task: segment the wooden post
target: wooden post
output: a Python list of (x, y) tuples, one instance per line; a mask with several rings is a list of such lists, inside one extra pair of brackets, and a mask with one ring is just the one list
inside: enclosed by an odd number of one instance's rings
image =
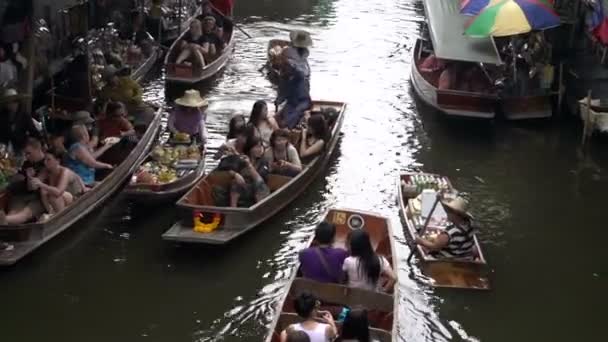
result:
[(583, 133), (581, 143), (582, 147), (586, 144), (588, 136), (590, 135), (589, 131), (590, 127), (591, 111), (590, 107), (591, 105), (591, 97), (592, 93), (591, 89), (590, 89), (587, 94), (586, 103), (586, 109), (582, 115), (583, 121)]

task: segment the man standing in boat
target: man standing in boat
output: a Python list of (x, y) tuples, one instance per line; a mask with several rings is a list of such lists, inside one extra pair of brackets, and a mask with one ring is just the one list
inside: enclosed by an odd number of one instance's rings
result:
[(472, 223), (472, 216), (468, 213), (466, 200), (459, 196), (452, 199), (440, 199), (442, 205), (446, 212), (449, 225), (437, 235), (431, 238), (432, 234), (423, 237), (419, 236), (416, 237), (416, 243), (429, 250), (434, 257), (442, 259), (446, 258), (469, 259), (473, 259), (475, 242), (474, 237), (474, 229)]
[(281, 128), (286, 128), (293, 129), (298, 125), (304, 115), (305, 111), (309, 110), (312, 105), (312, 101), (310, 95), (310, 77), (311, 71), (308, 61), (309, 49), (312, 45), (312, 39), (308, 32), (300, 30), (295, 30), (290, 33), (290, 46), (282, 51), (283, 61), (280, 76), (278, 95), (275, 101), (275, 108), (285, 102), (284, 107), (277, 114), (278, 123)]

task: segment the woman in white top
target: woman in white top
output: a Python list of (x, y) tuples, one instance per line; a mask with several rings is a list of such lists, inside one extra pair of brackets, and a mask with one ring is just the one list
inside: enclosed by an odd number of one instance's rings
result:
[[(382, 256), (375, 253), (372, 247), (368, 232), (361, 230), (354, 230), (350, 235), (350, 243), (349, 247), (351, 256), (347, 257), (343, 264), (343, 270), (348, 286), (373, 291), (378, 291), (391, 292), (396, 281), (396, 277), (388, 260)], [(380, 278), (385, 280), (383, 284), (380, 280)]]
[(287, 342), (287, 336), (289, 331), (302, 331), (306, 333), (310, 339), (311, 342), (326, 342), (333, 341), (337, 335), (337, 329), (332, 316), (328, 311), (323, 311), (319, 310), (320, 302), (312, 295), (310, 293), (304, 292), (297, 297), (294, 302), (294, 307), (298, 315), (304, 319), (301, 323), (293, 324), (281, 333), (280, 342)]
[(289, 141), (289, 132), (285, 129), (278, 129), (273, 132), (270, 139), (270, 147), (266, 148), (265, 157), (271, 165), (271, 173), (292, 177), (296, 176), (302, 169), (302, 165), (296, 149)]
[(255, 135), (263, 141), (264, 147), (268, 147), (270, 144), (270, 139), (273, 132), (274, 131), (279, 128), (275, 120), (268, 116), (268, 108), (266, 102), (262, 100), (259, 100), (254, 103), (248, 124), (253, 127)]

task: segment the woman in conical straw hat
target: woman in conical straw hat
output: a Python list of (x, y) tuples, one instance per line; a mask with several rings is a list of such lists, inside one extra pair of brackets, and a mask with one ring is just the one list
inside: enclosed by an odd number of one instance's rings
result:
[(174, 137), (179, 133), (184, 133), (189, 135), (193, 139), (203, 144), (206, 142), (207, 132), (205, 123), (206, 119), (206, 115), (205, 110), (208, 106), (208, 101), (201, 97), (199, 91), (192, 89), (185, 91), (183, 96), (179, 98), (175, 101), (176, 107), (169, 116), (168, 124), (168, 128)]
[(432, 238), (426, 236), (416, 237), (416, 243), (429, 250), (434, 257), (439, 258), (473, 259), (475, 256), (475, 251), (474, 230), (471, 222), (472, 217), (467, 210), (468, 204), (466, 200), (460, 196), (456, 196), (451, 198), (444, 198), (440, 199), (442, 205), (447, 215), (449, 223), (445, 229), (440, 231), (436, 237)]
[(296, 127), (300, 123), (305, 111), (311, 108), (312, 102), (310, 95), (310, 67), (307, 59), (309, 54), (308, 48), (312, 46), (312, 39), (308, 32), (300, 30), (295, 30), (290, 33), (290, 46), (283, 53), (284, 63), (282, 63), (281, 78), (279, 84), (279, 89), (277, 98), (274, 103), (276, 107), (286, 102), (284, 106), (277, 116), (278, 122), (281, 127), (291, 129)]

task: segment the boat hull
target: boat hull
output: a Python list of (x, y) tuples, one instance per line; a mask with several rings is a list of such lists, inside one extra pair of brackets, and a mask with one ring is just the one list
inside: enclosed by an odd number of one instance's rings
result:
[[(277, 177), (277, 179), (285, 179), (284, 183), (262, 201), (248, 208), (238, 208), (196, 205), (188, 203), (188, 197), (193, 196), (195, 191), (200, 191), (200, 187), (203, 182), (210, 181), (212, 177), (226, 177), (220, 173), (212, 173), (201, 180), (198, 185), (180, 199), (177, 204), (179, 220), (176, 224), (163, 234), (163, 239), (171, 241), (194, 243), (215, 244), (224, 244), (231, 241), (258, 226), (287, 206), (308, 188), (308, 187), (327, 166), (339, 140), (341, 127), (343, 122), (346, 104), (337, 102), (316, 101), (312, 104), (317, 108), (331, 106), (338, 108), (340, 113), (332, 130), (332, 137), (325, 153), (317, 157), (306, 166), (304, 170), (295, 177), (288, 179), (284, 177)], [(217, 214), (221, 216), (222, 224), (218, 229), (209, 233), (198, 233), (193, 230), (193, 215), (197, 212), (209, 214)]]
[(513, 97), (505, 97), (501, 99), (501, 110), (506, 120), (516, 120), (535, 119), (548, 118), (552, 116), (552, 97), (549, 93), (544, 95)]
[[(486, 273), (487, 263), (476, 235), (475, 238), (475, 248), (477, 256), (476, 260), (442, 259), (436, 259), (430, 256), (420, 245), (416, 245), (416, 251), (421, 259), (421, 267), (423, 274), (429, 278), (432, 286), (437, 287), (482, 290), (489, 290), (490, 286), (489, 281), (485, 274)], [(398, 201), (400, 212), (400, 216), (405, 225), (408, 239), (413, 243), (417, 235), (418, 229), (421, 225), (414, 222), (414, 211), (404, 196), (401, 185), (404, 182), (409, 183), (409, 177), (417, 174), (413, 173), (401, 174), (397, 181)], [(451, 189), (453, 189), (447, 179), (438, 175), (424, 174), (432, 177), (444, 179)]]

